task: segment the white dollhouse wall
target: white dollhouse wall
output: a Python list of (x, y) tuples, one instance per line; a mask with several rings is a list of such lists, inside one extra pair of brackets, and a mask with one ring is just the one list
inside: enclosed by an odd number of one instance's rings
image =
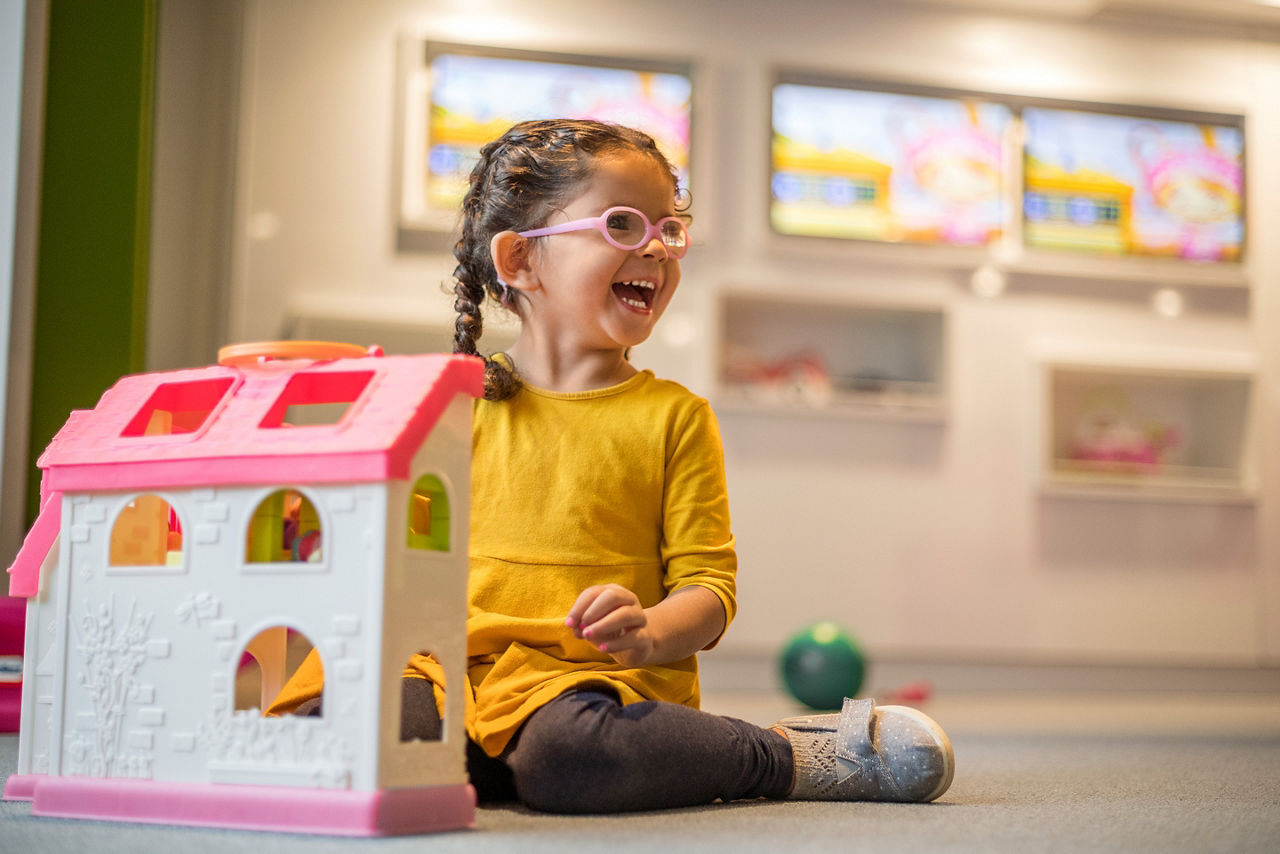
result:
[[(163, 64), (165, 38), (189, 41), (209, 23), (233, 33), (238, 55), (210, 65), (188, 94), (231, 90), (225, 157), (196, 152), (186, 161), (203, 167), (156, 184), (155, 221), (186, 210), (203, 174), (235, 179), (235, 197), (221, 208), (231, 224), (214, 254), (229, 259), (228, 339), (251, 340), (316, 329), (337, 335), (347, 321), (446, 346), (452, 299), (439, 291), (454, 267), (447, 234), (409, 252), (396, 249), (396, 49), (405, 32), (443, 41), (547, 51), (692, 61), (694, 77), (693, 234), (680, 292), (636, 361), (715, 399), (720, 297), (728, 290), (942, 308), (947, 313), (946, 416), (939, 424), (722, 413), (731, 504), (741, 559), (739, 616), (715, 655), (770, 657), (795, 629), (819, 617), (837, 618), (879, 659), (1252, 666), (1280, 661), (1280, 525), (1280, 453), (1280, 243), (1265, 236), (1280, 233), (1280, 50), (1276, 29), (1228, 17), (1245, 3), (1207, 3), (1192, 27), (1155, 4), (1140, 19), (1100, 4), (898, 2), (601, 0), (584, 16), (579, 2), (469, 4), (447, 0), (372, 0), (361, 4), (244, 0), (242, 19), (217, 18), (200, 4), (163, 0), (158, 159), (181, 127), (208, 127), (207, 99), (179, 97), (182, 77)], [(1184, 315), (1170, 320), (1151, 311), (1149, 284), (1091, 275), (1022, 278), (994, 299), (973, 292), (969, 270), (910, 247), (780, 239), (768, 229), (769, 86), (774, 69), (1048, 98), (1245, 115), (1249, 192), (1245, 286), (1189, 288)], [(1042, 492), (1043, 366), (1061, 341), (1084, 351), (1134, 344), (1197, 361), (1254, 364), (1252, 495), (1243, 501), (1138, 501), (1066, 498)], [(199, 289), (174, 248), (209, 244), (208, 232), (193, 229), (153, 244), (155, 281)], [(153, 328), (152, 357), (190, 365), (208, 357), (181, 355), (183, 323)]]
[[(284, 720), (289, 734), (268, 741), (266, 722), (253, 714), (234, 715), (234, 683), (242, 652), (262, 631), (286, 625), (324, 648), (341, 643), (343, 655), (326, 659), (334, 703), (363, 679), (371, 613), (364, 581), (380, 565), (381, 541), (367, 542), (361, 533), (380, 523), (384, 486), (303, 487), (301, 491), (316, 508), (326, 540), (323, 559), (316, 563), (246, 564), (245, 538), (251, 513), (276, 487), (196, 489), (112, 494), (68, 494), (63, 497), (64, 524), (58, 565), (29, 609), (28, 660), (35, 665), (34, 709), (24, 709), (18, 773), (86, 774), (172, 781), (371, 786), (372, 769), (356, 767), (360, 717)], [(107, 551), (117, 516), (140, 494), (157, 494), (175, 510), (186, 534), (182, 561), (178, 566), (109, 567)]]
[[(379, 685), (381, 717), (377, 736), (377, 788), (465, 783), (465, 696), (462, 690), (446, 692), (442, 739), (438, 741), (400, 741), (401, 675), (411, 655), (421, 652), (433, 653), (445, 665), (446, 685), (466, 685), (466, 610), (457, 604), (465, 602), (468, 562), (464, 545), (469, 527), (469, 496), (472, 399), (459, 395), (449, 404), (412, 462), (409, 481), (392, 481), (387, 485), (388, 517), (384, 550), (393, 557), (381, 592), (383, 624), (399, 628), (383, 633)], [(405, 548), (410, 491), (423, 475), (438, 477), (450, 499), (450, 550), (444, 551)]]
[[(441, 742), (399, 742), (400, 675), (412, 652), (433, 651), (455, 662), (449, 680), (463, 681), (466, 557), (463, 551), (425, 552), (407, 547), (409, 484), (396, 482), (199, 488), (63, 496), (62, 533), (52, 574), (42, 570), (41, 591), (28, 603), (26, 682), (36, 689), (25, 692), (17, 773), (128, 777), (158, 781), (346, 788), (369, 791), (395, 786), (465, 783), (462, 696), (450, 697)], [(243, 652), (259, 652), (265, 697), (274, 697), (287, 627), (318, 647), (326, 672), (323, 716), (263, 718), (257, 708), (235, 711), (235, 683)], [(315, 508), (323, 536), (319, 561), (247, 563), (246, 536), (254, 509), (281, 487), (297, 488)], [(181, 560), (164, 565), (110, 566), (108, 556), (114, 524), (129, 502), (143, 494), (159, 495), (177, 513), (184, 535)], [(459, 396), (448, 405), (436, 429), (413, 458), (412, 472), (439, 476), (453, 498), (452, 542), (466, 542), (471, 399)]]

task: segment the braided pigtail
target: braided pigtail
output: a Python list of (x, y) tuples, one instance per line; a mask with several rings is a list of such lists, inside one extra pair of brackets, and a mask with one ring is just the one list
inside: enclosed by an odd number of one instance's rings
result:
[(454, 273), (454, 308), (457, 315), (454, 326), (453, 353), (481, 356), (485, 364), (485, 400), (503, 400), (509, 398), (519, 389), (519, 379), (508, 365), (480, 353), (476, 345), (484, 329), (482, 306), (487, 294), (500, 304), (514, 311), (513, 292), (498, 279), (490, 252), (490, 238), (501, 229), (492, 228), (492, 217), (487, 214), (494, 160), (502, 155), (497, 142), (483, 147), (479, 159), (470, 176), (470, 188), (463, 202), (462, 233), (453, 250), (457, 264)]

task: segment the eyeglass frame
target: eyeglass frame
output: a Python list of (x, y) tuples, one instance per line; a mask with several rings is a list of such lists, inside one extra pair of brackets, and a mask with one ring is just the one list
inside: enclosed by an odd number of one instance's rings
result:
[[(598, 216), (569, 221), (558, 225), (518, 232), (519, 236), (528, 238), (546, 236), (590, 229), (597, 230), (613, 247), (626, 251), (634, 251), (646, 245), (655, 238), (659, 240), (670, 256), (678, 260), (687, 254), (690, 239), (687, 227), (679, 217), (673, 216), (663, 217), (653, 224), (641, 210), (625, 206), (615, 206), (608, 209)], [(607, 223), (609, 215), (621, 211), (637, 214), (645, 224), (647, 230), (639, 242), (632, 246), (623, 245), (609, 233)], [(668, 220), (676, 223), (684, 237), (684, 245), (678, 250), (663, 239), (662, 227)]]

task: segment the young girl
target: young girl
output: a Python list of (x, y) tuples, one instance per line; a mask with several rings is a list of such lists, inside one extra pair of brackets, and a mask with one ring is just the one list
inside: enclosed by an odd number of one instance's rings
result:
[[(520, 337), (507, 353), (486, 359), (486, 396), (474, 409), (468, 639), (468, 768), (481, 801), (514, 797), (535, 810), (581, 813), (666, 808), (757, 797), (930, 801), (951, 783), (951, 745), (937, 724), (915, 710), (848, 700), (841, 714), (791, 719), (769, 729), (700, 711), (695, 653), (715, 645), (735, 613), (736, 553), (730, 528), (719, 429), (706, 401), (629, 363), (628, 349), (646, 340), (676, 292), (688, 239), (674, 171), (647, 134), (590, 121), (551, 120), (520, 123), (481, 150), (463, 206), (462, 233), (457, 243), (455, 352), (477, 354), (485, 295), (520, 317)], [(433, 697), (434, 661), (418, 656), (404, 679), (405, 737), (437, 738), (441, 727)], [(296, 710), (309, 691), (287, 687), (272, 712)]]

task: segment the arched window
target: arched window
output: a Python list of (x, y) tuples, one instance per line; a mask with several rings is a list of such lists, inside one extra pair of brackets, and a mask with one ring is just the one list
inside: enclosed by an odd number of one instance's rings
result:
[(250, 563), (278, 563), (301, 562), (317, 563), (321, 560), (322, 534), (319, 516), (312, 501), (297, 489), (279, 489), (267, 496), (257, 507), (251, 517), (246, 542), (246, 561)]
[(424, 475), (418, 479), (410, 496), (408, 512), (408, 546), (415, 549), (439, 551), (448, 551), (450, 547), (450, 508), (448, 494), (440, 478), (433, 475)]
[[(235, 680), (234, 707), (236, 711), (255, 709), (260, 710), (268, 709), (286, 683), (291, 678), (313, 647), (308, 638), (302, 633), (283, 625), (267, 627), (259, 632), (247, 643), (238, 662)], [(297, 710), (298, 714), (317, 715), (322, 714), (322, 703), (309, 701), (305, 707)]]
[(108, 562), (110, 566), (127, 567), (152, 566), (182, 566), (182, 529), (176, 513), (166, 500), (157, 495), (150, 494), (135, 497), (122, 508), (112, 528)]

